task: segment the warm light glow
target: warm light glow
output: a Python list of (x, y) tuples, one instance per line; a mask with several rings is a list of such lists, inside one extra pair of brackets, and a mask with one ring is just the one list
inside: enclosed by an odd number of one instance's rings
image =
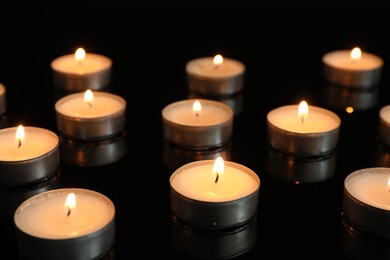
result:
[(303, 123), (305, 118), (308, 116), (309, 110), (308, 105), (306, 101), (301, 101), (298, 107), (298, 116), (301, 120), (302, 124)]
[(224, 63), (223, 62), (223, 57), (219, 54), (218, 54), (214, 57), (213, 62), (215, 66), (216, 69), (220, 64)]
[(219, 157), (215, 160), (213, 168), (212, 177), (213, 180), (216, 184), (219, 180), (220, 181), (222, 174), (223, 176), (224, 168), (224, 161), (222, 157)]
[(78, 48), (75, 53), (75, 59), (78, 61), (80, 61), (84, 59), (85, 57), (85, 50), (82, 48)]
[(346, 109), (345, 109), (347, 113), (353, 113), (354, 112), (354, 108), (352, 107), (346, 107)]
[(352, 49), (351, 54), (352, 55), (350, 55), (353, 60), (357, 60), (361, 58), (361, 52), (360, 48), (356, 47)]
[(201, 104), (197, 99), (193, 104), (193, 111), (196, 117), (198, 117), (200, 115), (201, 109)]
[(92, 107), (93, 100), (94, 98), (93, 93), (92, 91), (88, 89), (88, 90), (85, 91), (84, 98), (85, 103), (91, 107)]
[(20, 146), (24, 143), (25, 137), (24, 127), (21, 125), (20, 124), (17, 128), (16, 135), (15, 134), (15, 139), (17, 146), (18, 147), (22, 147)]
[(75, 208), (76, 204), (76, 198), (74, 193), (69, 193), (66, 200), (65, 205), (66, 215), (68, 216), (70, 215), (72, 210)]
[(390, 187), (390, 176), (387, 183), (387, 188), (389, 191)]

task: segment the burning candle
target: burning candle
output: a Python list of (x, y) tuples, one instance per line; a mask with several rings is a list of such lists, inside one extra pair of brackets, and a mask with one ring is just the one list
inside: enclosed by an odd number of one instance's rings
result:
[(379, 112), (379, 120), (378, 133), (379, 139), (387, 146), (385, 147), (390, 147), (390, 105), (385, 105), (387, 106), (382, 107)]
[(384, 60), (377, 55), (367, 52), (362, 52), (360, 48), (356, 47), (351, 50), (338, 50), (327, 53), (322, 57), (324, 78), (331, 83), (348, 87), (357, 88), (370, 88), (380, 82)]
[(91, 190), (76, 188), (63, 188), (43, 192), (28, 199), (18, 206), (14, 215), (14, 220), (16, 227), (17, 240), (20, 253), (29, 259), (97, 259), (105, 255), (111, 248), (113, 244), (115, 235), (115, 207), (111, 200), (102, 194)]
[(175, 102), (167, 106), (162, 110), (163, 132), (164, 136), (167, 141), (180, 147), (198, 150), (220, 147), (228, 143), (231, 139), (233, 128), (233, 120), (234, 112), (230, 107), (223, 103), (218, 101), (203, 99), (189, 99)]
[(186, 65), (186, 70), (188, 86), (191, 91), (212, 96), (222, 96), (234, 94), (239, 92), (243, 89), (244, 81), (245, 65), (241, 62), (234, 59), (223, 57), (218, 53), (215, 57), (204, 57), (191, 60)]
[(344, 185), (343, 203), (342, 205), (343, 213), (347, 220), (356, 228), (374, 236), (389, 239), (390, 237), (390, 211), (390, 168), (382, 167), (376, 167), (372, 168), (360, 169), (350, 174), (345, 178)]
[(254, 217), (257, 211), (259, 187), (260, 187), (260, 180), (256, 173), (244, 166), (233, 162), (223, 160), (221, 156), (214, 160), (205, 160), (195, 161), (184, 165), (177, 169), (170, 177), (171, 205), (173, 213), (178, 219), (191, 226), (208, 229), (222, 229), (240, 225), (247, 222)]
[(111, 75), (112, 60), (105, 56), (94, 53), (86, 53), (83, 48), (78, 48), (74, 54), (70, 54), (64, 55), (55, 59), (51, 62), (51, 67), (53, 75), (54, 84), (59, 88), (68, 92), (75, 92), (84, 91), (88, 88), (95, 90), (99, 90), (105, 87), (107, 87), (110, 81)]
[(290, 154), (301, 156), (315, 156), (327, 154), (334, 150), (338, 144), (339, 130), (341, 122), (340, 118), (334, 113), (326, 109), (314, 106), (309, 107), (306, 101), (302, 101), (299, 105), (290, 105), (284, 106), (274, 109), (267, 114), (267, 137), (270, 144), (276, 150)]
[(120, 133), (124, 130), (126, 119), (126, 101), (121, 97), (117, 95), (109, 93), (97, 91), (93, 92), (89, 89), (84, 92), (74, 93), (66, 96), (57, 101), (55, 105), (57, 125), (58, 130), (65, 136), (71, 139), (88, 140), (101, 140), (110, 138)]
[(57, 172), (60, 163), (59, 146), (59, 139), (57, 135), (51, 131), (41, 128), (29, 126), (25, 127), (21, 126), (2, 129), (0, 131), (0, 186), (20, 186), (29, 183), (47, 180)]

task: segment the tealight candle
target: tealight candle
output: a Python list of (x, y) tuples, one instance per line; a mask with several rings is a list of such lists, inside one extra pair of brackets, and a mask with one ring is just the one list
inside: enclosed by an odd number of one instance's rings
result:
[(345, 178), (344, 185), (344, 189), (342, 206), (343, 214), (354, 227), (367, 233), (377, 237), (389, 239), (390, 237), (390, 168), (382, 167), (361, 169), (351, 173)]
[(240, 61), (230, 58), (223, 57), (219, 54), (213, 57), (204, 57), (191, 60), (187, 63), (185, 68), (189, 90), (199, 93), (211, 96), (220, 96), (229, 95), (240, 92), (243, 88), (244, 82), (245, 65)]
[(214, 160), (201, 160), (192, 162), (184, 165), (177, 169), (170, 177), (170, 190), (171, 206), (173, 214), (181, 221), (187, 225), (199, 228), (215, 230), (221, 230), (226, 228), (239, 226), (249, 221), (255, 216), (257, 211), (260, 180), (256, 173), (250, 169), (240, 164), (228, 161), (224, 161), (221, 156)]
[(111, 74), (112, 60), (104, 55), (93, 53), (86, 53), (83, 48), (78, 48), (74, 54), (69, 54), (58, 57), (51, 62), (51, 67), (53, 75), (54, 84), (60, 89), (69, 92), (75, 92), (84, 91), (88, 88), (94, 90), (99, 90), (108, 86), (111, 79)]
[(16, 228), (16, 232), (18, 247), (20, 254), (28, 259), (81, 259), (98, 259), (106, 254), (113, 246), (115, 235), (115, 207), (111, 200), (104, 195), (95, 191), (78, 188), (64, 188), (60, 189), (56, 189), (41, 193), (28, 199), (18, 206), (14, 214), (14, 221)]
[(379, 112), (379, 116), (378, 135), (379, 139), (388, 147), (390, 147), (390, 105), (385, 105), (387, 106), (382, 107)]
[(322, 57), (323, 67), (323, 71), (325, 79), (332, 83), (348, 87), (357, 88), (369, 88), (379, 83), (381, 77), (383, 65), (383, 59), (376, 55), (368, 52), (363, 52), (357, 47), (351, 50), (338, 50), (327, 53)]
[(189, 99), (185, 100), (179, 101), (170, 104), (163, 108), (162, 112), (163, 130), (163, 134), (166, 140), (171, 143), (184, 148), (199, 150), (219, 147), (225, 145), (231, 140), (233, 128), (233, 123), (234, 111), (227, 105), (218, 101), (203, 99)]
[(6, 111), (6, 88), (1, 82), (0, 84), (0, 116), (4, 115)]
[(333, 151), (336, 147), (338, 143), (339, 132), (341, 121), (339, 117), (334, 113), (324, 108), (313, 106), (309, 106), (304, 100), (298, 105), (287, 105), (274, 109), (267, 114), (267, 136), (269, 144), (275, 149), (281, 152), (298, 156), (318, 156), (327, 154)]
[(107, 139), (120, 133), (124, 130), (126, 121), (126, 101), (121, 97), (111, 93), (87, 90), (88, 91), (70, 94), (58, 100), (55, 104), (57, 128), (61, 134), (71, 139), (88, 140), (98, 140)]
[(21, 125), (18, 127), (5, 128), (0, 130), (0, 186), (21, 186), (30, 183), (47, 180), (56, 173), (59, 168), (60, 163), (59, 146), (59, 138), (55, 133), (49, 130), (41, 128), (29, 126), (24, 127)]

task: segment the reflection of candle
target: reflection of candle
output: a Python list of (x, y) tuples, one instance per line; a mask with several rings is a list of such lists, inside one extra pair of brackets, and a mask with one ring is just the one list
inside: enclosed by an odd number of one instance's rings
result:
[[(56, 189), (38, 194), (26, 200), (19, 206), (15, 212), (14, 217), (15, 224), (17, 228), (17, 238), (19, 249), (22, 255), (32, 259), (94, 259), (102, 256), (108, 252), (111, 248), (114, 240), (115, 232), (115, 208), (110, 199), (99, 193), (91, 190), (75, 188)], [(72, 192), (74, 197), (69, 199)]]
[(1, 117), (4, 113), (5, 115), (6, 109), (6, 90), (5, 86), (1, 83), (0, 84), (0, 115)]
[(91, 53), (85, 53), (84, 49), (80, 48), (73, 54), (67, 54), (55, 59), (51, 62), (51, 66), (53, 73), (54, 84), (63, 90), (75, 92), (78, 91), (83, 91), (87, 88), (94, 90), (102, 89), (108, 85), (110, 81), (112, 62), (110, 58), (99, 54)]
[(344, 182), (343, 213), (348, 220), (355, 226), (361, 230), (379, 237), (390, 238), (390, 189), (389, 185), (390, 173), (390, 168), (382, 167), (377, 167), (358, 170), (347, 176)]
[(50, 177), (55, 174), (58, 169), (60, 161), (59, 152), (59, 137), (54, 133), (45, 129), (34, 127), (26, 127), (21, 126), (17, 127), (13, 127), (0, 130), (0, 186), (19, 186), (28, 183), (46, 180)]
[(267, 135), (269, 143), (274, 149), (291, 154), (306, 156), (327, 154), (337, 147), (340, 124), (340, 118), (334, 113), (326, 109), (314, 106), (307, 106), (307, 110), (299, 113), (301, 106), (305, 104), (303, 101), (300, 105), (288, 105), (277, 108), (269, 112), (267, 116), (267, 122), (268, 130)]
[(76, 139), (87, 140), (107, 139), (123, 131), (125, 124), (126, 101), (122, 97), (109, 93), (96, 91), (94, 92), (88, 90), (85, 92), (75, 93), (66, 96), (57, 101), (55, 105), (56, 112), (57, 126), (58, 130), (65, 136)]
[(211, 147), (217, 147), (227, 144), (231, 139), (233, 128), (233, 118), (234, 114), (231, 108), (222, 102), (204, 99), (188, 99), (172, 103), (162, 110), (163, 130), (166, 140), (176, 145), (187, 148), (198, 149), (207, 149)]
[(174, 215), (189, 225), (201, 227), (209, 229), (221, 229), (232, 226), (236, 226), (250, 220), (255, 214), (257, 209), (260, 180), (256, 174), (251, 170), (239, 164), (228, 161), (224, 163), (223, 158), (219, 157), (215, 160), (202, 160), (189, 163), (177, 169), (170, 177), (171, 197), (171, 204)]
[(367, 52), (363, 52), (358, 48), (354, 48), (352, 51), (348, 50), (339, 50), (330, 52), (324, 55), (322, 59), (324, 70), (324, 75), (327, 80), (332, 83), (345, 86), (359, 88), (368, 88), (375, 85), (380, 81), (383, 64), (383, 60), (376, 55)]
[(386, 105), (380, 109), (379, 115), (379, 119), (378, 134), (380, 140), (388, 147), (390, 147), (390, 105)]
[(186, 65), (186, 70), (188, 85), (189, 89), (192, 91), (212, 96), (230, 95), (242, 91), (244, 80), (245, 66), (242, 62), (229, 58), (224, 58), (220, 55), (216, 55), (215, 57), (205, 57), (199, 58), (189, 61)]

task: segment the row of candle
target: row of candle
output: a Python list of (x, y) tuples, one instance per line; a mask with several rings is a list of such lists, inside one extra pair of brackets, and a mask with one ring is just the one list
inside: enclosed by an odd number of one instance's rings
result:
[[(258, 196), (260, 180), (255, 172), (241, 165), (231, 162), (224, 162), (220, 157), (213, 161), (200, 161), (187, 164), (176, 170), (170, 179), (171, 193), (171, 205), (174, 212), (182, 221), (201, 228), (221, 229), (239, 225), (249, 221), (257, 211)], [(169, 141), (181, 143), (183, 139), (191, 149), (193, 145), (188, 136), (201, 136), (196, 142), (201, 143), (201, 148), (226, 144), (230, 139), (232, 128), (232, 111), (217, 102), (209, 100), (186, 100), (166, 107), (163, 111), (163, 118), (165, 135)], [(27, 234), (24, 229), (31, 229), (30, 225), (25, 226), (32, 214), (36, 216), (43, 206), (38, 202), (53, 199), (53, 203), (58, 206), (57, 195), (63, 200), (65, 194), (81, 193), (77, 197), (85, 198), (84, 193), (90, 191), (76, 190), (60, 190), (41, 194), (34, 198), (28, 200), (19, 207), (15, 214), (15, 220), (21, 241), (22, 250), (32, 253), (38, 248), (50, 245), (53, 249), (47, 253), (57, 255), (58, 250), (69, 257), (71, 247), (59, 248), (58, 244), (50, 244), (47, 239), (54, 235), (41, 234), (37, 231), (32, 231), (33, 234)], [(57, 123), (59, 131), (66, 135), (87, 140), (109, 136), (111, 133), (82, 135), (86, 130), (77, 130), (79, 126), (73, 119), (81, 116), (70, 109), (64, 100), (56, 103)], [(325, 131), (335, 133), (329, 148), (325, 142), (314, 139), (315, 146), (302, 153), (313, 151), (317, 154), (316, 148), (325, 146), (324, 150), (319, 149), (320, 154), (329, 152), (337, 144), (338, 130), (340, 123), (339, 118), (332, 113), (321, 108), (312, 107), (314, 118), (318, 117), (322, 119), (325, 113), (326, 122), (330, 122)], [(287, 111), (272, 110), (268, 116), (269, 127), (283, 128), (279, 123), (284, 123), (283, 114), (302, 110), (303, 103), (299, 106), (283, 107)], [(103, 220), (105, 226), (109, 223), (110, 229), (104, 236), (96, 235), (93, 244), (113, 239), (113, 205), (109, 202), (111, 209), (103, 209), (109, 216)], [(79, 210), (73, 210), (73, 206), (69, 205), (67, 199), (65, 205), (64, 231), (68, 235), (67, 225), (72, 228), (71, 219)], [(311, 125), (307, 110), (298, 115), (298, 122), (293, 119), (293, 128), (297, 123), (300, 128), (303, 124), (315, 128), (315, 123)], [(285, 131), (272, 130), (269, 136), (270, 140), (291, 139), (291, 136), (283, 136)], [(204, 132), (190, 132), (181, 126), (183, 119), (184, 124), (209, 129)], [(85, 98), (89, 92), (84, 92), (84, 106), (92, 107), (92, 101)], [(76, 252), (75, 256), (86, 250), (81, 247), (77, 247), (71, 251)], [(17, 137), (17, 143), (20, 148), (23, 142), (21, 138)], [(87, 235), (91, 233), (97, 234), (96, 230), (86, 230)], [(195, 86), (200, 84), (198, 78), (191, 84)], [(34, 240), (35, 236), (44, 236), (43, 240)], [(215, 129), (210, 128), (215, 122), (220, 126)], [(60, 234), (60, 239), (64, 239), (66, 245), (69, 240)], [(191, 110), (191, 116), (189, 117), (183, 110)], [(237, 84), (227, 84), (229, 89)], [(290, 152), (303, 152), (299, 149)], [(90, 224), (88, 217), (84, 222)], [(52, 224), (48, 223), (52, 225), (57, 228), (58, 223)], [(219, 89), (226, 85), (218, 85)], [(95, 117), (90, 114), (86, 118)], [(85, 129), (94, 128), (89, 125)], [(297, 138), (297, 143), (303, 141)], [(209, 183), (205, 188), (203, 183)], [(80, 206), (82, 212), (85, 206)], [(87, 213), (77, 213), (83, 216)], [(101, 122), (99, 126), (107, 124)], [(77, 93), (78, 98), (82, 93)], [(218, 117), (222, 114), (222, 120)], [(86, 235), (81, 232), (80, 236)], [(73, 241), (69, 244), (74, 246)], [(282, 151), (284, 146), (282, 140)], [(91, 253), (97, 255), (96, 251)], [(283, 119), (278, 119), (281, 115)], [(208, 139), (212, 140), (204, 143)], [(198, 216), (208, 216), (203, 218)], [(90, 254), (87, 249), (86, 254)], [(25, 211), (29, 213), (22, 214)], [(242, 77), (238, 81), (242, 81)], [(76, 98), (76, 94), (72, 95)]]

